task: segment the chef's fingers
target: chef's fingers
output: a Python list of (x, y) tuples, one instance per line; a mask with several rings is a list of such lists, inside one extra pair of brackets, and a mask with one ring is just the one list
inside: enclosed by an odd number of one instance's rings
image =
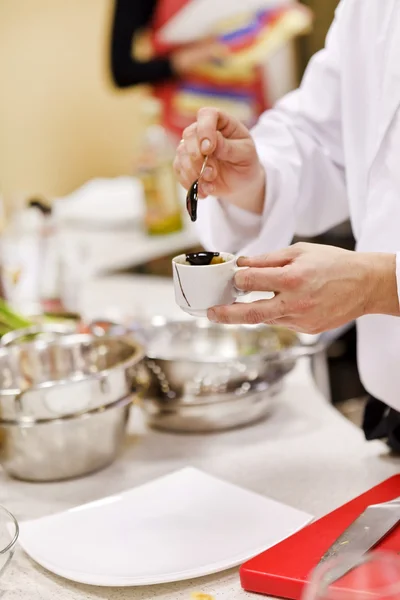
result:
[[(176, 151), (176, 155), (178, 158), (188, 155), (196, 172), (196, 178), (198, 177), (201, 171), (205, 157), (200, 153), (196, 132), (196, 126), (191, 126), (185, 130), (184, 135)], [(207, 164), (202, 174), (202, 179), (209, 182), (215, 180), (217, 173), (217, 168), (216, 161), (208, 158)], [(179, 160), (175, 163), (178, 168), (179, 166)]]
[(217, 161), (210, 157), (207, 162), (206, 166), (203, 172), (201, 179), (201, 181), (212, 182), (217, 178), (218, 172), (218, 166)]
[(210, 183), (202, 182), (204, 183), (200, 183), (199, 190), (199, 197), (202, 199), (215, 194), (216, 190), (214, 184)]
[(181, 144), (183, 140), (184, 141), (194, 133), (196, 133), (197, 129), (197, 122), (192, 123), (192, 124), (185, 128), (182, 134), (182, 137)]
[(198, 111), (197, 120), (197, 136), (200, 150), (203, 155), (209, 155), (213, 153), (216, 145), (216, 138), (219, 115), (219, 111), (214, 108), (203, 108)]
[[(213, 308), (208, 311), (208, 317), (211, 321), (223, 324), (263, 324), (282, 327), (298, 333), (315, 333), (312, 325), (299, 315), (289, 315), (281, 317), (278, 315), (282, 312), (274, 304), (272, 300), (263, 300), (247, 304), (235, 304), (228, 306), (218, 306)], [(260, 304), (269, 302), (268, 310)]]
[(215, 193), (216, 188), (215, 187), (216, 181), (218, 174), (218, 169), (216, 161), (209, 157), (207, 164), (201, 177), (199, 180), (199, 197), (204, 198)]
[(283, 319), (290, 319), (291, 313), (290, 300), (288, 303), (283, 295), (279, 294), (269, 300), (260, 300), (250, 303), (236, 303), (231, 305), (221, 306), (216, 306), (208, 310), (207, 316), (210, 321), (225, 324), (245, 324), (254, 325), (252, 324), (271, 323)]
[(252, 257), (240, 257), (238, 260), (238, 266), (243, 267), (282, 267), (291, 263), (300, 253), (297, 245), (294, 245), (287, 248), (263, 255)]
[(195, 123), (190, 126), (184, 130), (182, 139), (186, 151), (189, 155), (193, 162), (196, 163), (200, 173), (200, 171), (204, 157), (201, 151), (199, 142), (197, 134), (197, 123)]
[(225, 138), (221, 132), (217, 132), (217, 141), (213, 156), (220, 161), (230, 163), (239, 166), (247, 166), (251, 163), (253, 163), (256, 157), (256, 153), (254, 143), (250, 137), (243, 139), (233, 139)]
[(249, 292), (257, 291), (274, 292), (279, 292), (296, 290), (303, 283), (303, 279), (301, 270), (290, 265), (282, 267), (254, 267), (244, 268), (238, 271), (235, 276), (235, 284), (238, 289)]
[(196, 167), (196, 163), (193, 162), (188, 153), (186, 147), (186, 142), (179, 144), (174, 162), (174, 170), (177, 177), (180, 183), (187, 189), (191, 186), (194, 181), (198, 178), (200, 170)]
[(202, 155), (209, 155), (213, 153), (216, 147), (217, 141), (217, 131), (221, 132), (224, 138), (240, 139), (251, 136), (248, 129), (237, 119), (228, 114), (213, 108), (206, 107), (198, 110), (197, 121), (197, 135)]
[(174, 164), (174, 169), (175, 175), (177, 179), (180, 184), (185, 190), (189, 189), (193, 182), (193, 180), (191, 176), (187, 174), (186, 168), (182, 165), (181, 160), (175, 159)]

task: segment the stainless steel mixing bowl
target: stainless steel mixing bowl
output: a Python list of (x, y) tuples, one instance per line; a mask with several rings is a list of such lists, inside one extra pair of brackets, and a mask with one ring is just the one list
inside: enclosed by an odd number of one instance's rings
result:
[(281, 387), (281, 381), (271, 385), (266, 384), (257, 389), (249, 391), (240, 390), (236, 393), (224, 394), (217, 394), (205, 396), (200, 400), (193, 398), (182, 403), (176, 402), (163, 402), (151, 396), (147, 397), (144, 403), (144, 408), (148, 418), (149, 425), (160, 430), (185, 433), (204, 433), (220, 431), (241, 427), (255, 423), (268, 416), (274, 407), (274, 400)]
[(0, 462), (10, 475), (26, 480), (39, 481), (58, 480), (78, 476), (104, 467), (114, 459), (123, 441), (130, 407), (143, 354), (141, 346), (131, 339), (107, 337), (95, 339), (91, 335), (63, 335), (55, 339), (13, 344), (5, 348), (0, 348)]
[(19, 526), (17, 521), (13, 515), (8, 510), (2, 506), (0, 506), (0, 576), (3, 574), (13, 556), (15, 548), (19, 535)]
[(144, 405), (151, 425), (158, 428), (179, 431), (208, 431), (225, 429), (248, 424), (268, 414), (272, 403), (272, 399), (280, 385), (284, 376), (292, 370), (298, 358), (313, 355), (322, 348), (317, 344), (311, 346), (303, 345), (296, 333), (283, 329), (266, 326), (223, 326), (201, 320), (169, 321), (162, 318), (154, 318), (150, 323), (144, 324), (138, 332), (146, 348), (146, 363), (151, 373), (151, 382)]

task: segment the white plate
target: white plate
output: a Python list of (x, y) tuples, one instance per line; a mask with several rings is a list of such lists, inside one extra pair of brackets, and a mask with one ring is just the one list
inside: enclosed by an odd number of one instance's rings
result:
[(113, 178), (99, 178), (88, 181), (81, 187), (63, 198), (56, 199), (53, 203), (53, 215), (57, 223), (64, 223), (79, 224), (83, 227), (110, 229), (117, 227), (131, 228), (140, 225), (143, 219), (144, 211), (143, 185), (135, 178), (122, 176)]
[(309, 515), (212, 477), (192, 468), (187, 468), (129, 491), (76, 508), (64, 513), (21, 524), (20, 543), (33, 560), (59, 576), (82, 583), (103, 586), (132, 586), (158, 584), (195, 578), (222, 571), (238, 565), (260, 552), (272, 546), (306, 525), (312, 519)]

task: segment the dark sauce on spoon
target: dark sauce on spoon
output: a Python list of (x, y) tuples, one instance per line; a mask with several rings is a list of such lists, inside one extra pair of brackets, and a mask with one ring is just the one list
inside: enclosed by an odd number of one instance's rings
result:
[(186, 196), (186, 207), (192, 222), (195, 222), (197, 219), (197, 210), (199, 187), (199, 182), (202, 176), (208, 161), (208, 156), (205, 156), (203, 162), (201, 170), (198, 179), (194, 181), (194, 182), (189, 189)]
[(187, 192), (186, 201), (186, 207), (192, 222), (195, 222), (197, 219), (197, 210), (198, 198), (199, 180), (196, 180), (191, 186)]
[(193, 266), (206, 266), (210, 265), (213, 259), (220, 256), (220, 252), (207, 252), (204, 251), (200, 252), (186, 254), (186, 259), (189, 264)]

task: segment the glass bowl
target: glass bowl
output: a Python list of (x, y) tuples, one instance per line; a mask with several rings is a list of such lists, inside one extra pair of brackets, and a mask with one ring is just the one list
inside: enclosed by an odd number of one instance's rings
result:
[(1, 576), (12, 558), (19, 535), (19, 528), (18, 523), (14, 516), (6, 509), (0, 505), (0, 576)]

